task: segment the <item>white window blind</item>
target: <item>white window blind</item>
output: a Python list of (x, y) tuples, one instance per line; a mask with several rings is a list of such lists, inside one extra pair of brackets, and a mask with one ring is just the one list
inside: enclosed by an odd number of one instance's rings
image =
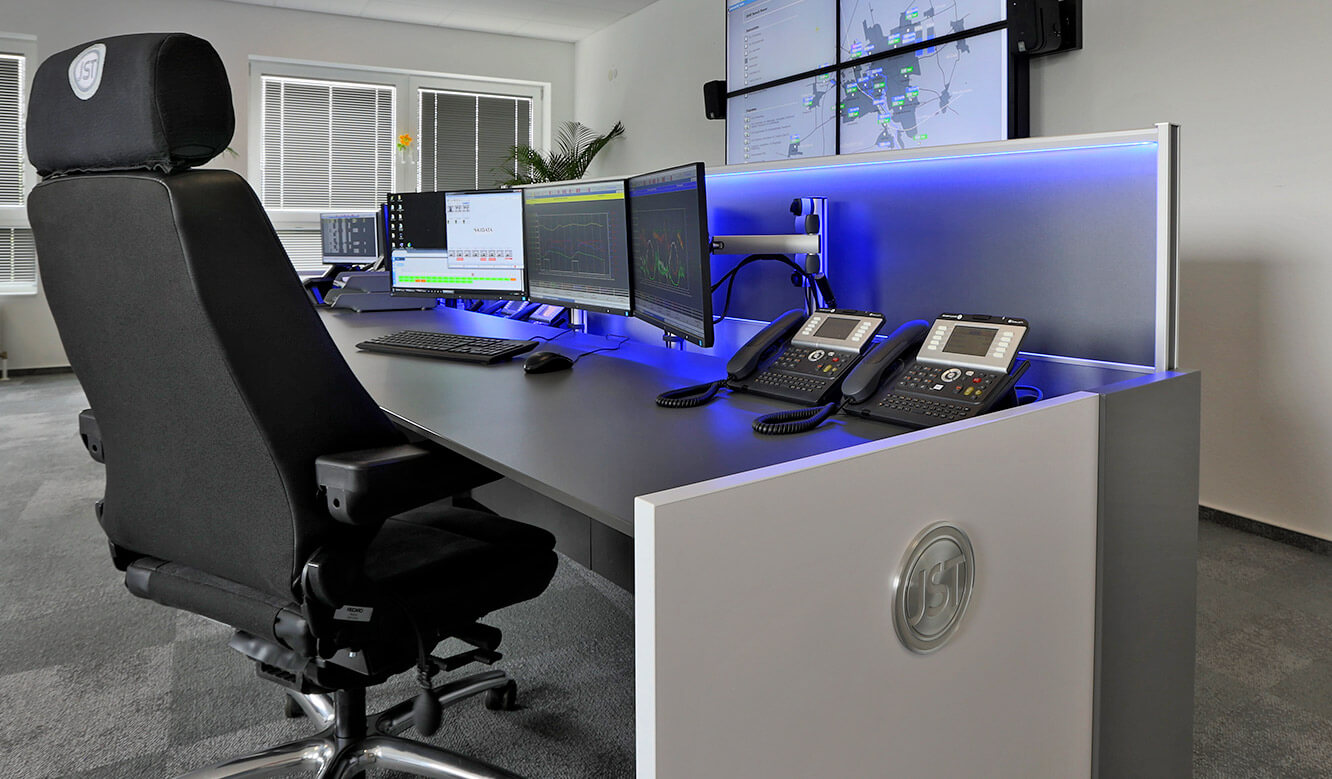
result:
[(296, 270), (300, 273), (321, 273), (328, 268), (322, 264), (322, 246), (321, 233), (317, 230), (278, 230), (277, 234)]
[(390, 86), (268, 76), (263, 78), (263, 100), (261, 122), (262, 148), (262, 201), (267, 208), (325, 209), (330, 208), (374, 208), (393, 187), (393, 165), (396, 140), (394, 126), (396, 88)]
[(6, 54), (0, 54), (0, 205), (22, 205), (24, 201), (24, 148), (22, 111), (25, 61), (23, 56)]
[(35, 293), (37, 288), (37, 272), (35, 246), (31, 230), (20, 228), (0, 228), (0, 294), (27, 293)]
[(532, 98), (479, 94), (428, 89), (418, 90), (420, 159), (418, 188), (422, 191), (441, 191), (455, 189), (490, 188), (512, 176), (516, 160), (510, 155), (513, 146), (532, 144)]

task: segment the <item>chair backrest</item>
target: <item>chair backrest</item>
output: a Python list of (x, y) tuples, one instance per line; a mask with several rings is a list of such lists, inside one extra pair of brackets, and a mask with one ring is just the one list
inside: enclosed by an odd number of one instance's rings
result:
[(235, 127), (230, 91), (222, 62), (210, 43), (178, 33), (111, 37), (53, 55), (35, 73), (28, 120), (29, 157), (43, 178), (27, 203), (45, 291), (71, 364), (88, 396), (102, 433), (107, 480), (102, 526), (113, 543), (135, 553), (169, 560), (285, 597), (309, 553), (325, 543), (353, 541), (356, 531), (330, 519), (316, 490), (313, 459), (322, 454), (395, 444), (404, 440), (356, 380), (324, 329), (255, 194), (242, 178), (226, 170), (189, 170), (224, 150)]

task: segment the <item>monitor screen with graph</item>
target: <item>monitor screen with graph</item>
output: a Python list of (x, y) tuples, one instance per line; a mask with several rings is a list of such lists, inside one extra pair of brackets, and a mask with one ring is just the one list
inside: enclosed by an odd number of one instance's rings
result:
[(708, 232), (703, 163), (695, 163), (627, 179), (630, 222), (634, 316), (703, 347), (711, 347), (713, 340), (713, 330), (710, 267), (710, 236)]
[(526, 262), (529, 299), (537, 302), (628, 316), (631, 310), (625, 182), (619, 179), (604, 181), (576, 181), (523, 188)]

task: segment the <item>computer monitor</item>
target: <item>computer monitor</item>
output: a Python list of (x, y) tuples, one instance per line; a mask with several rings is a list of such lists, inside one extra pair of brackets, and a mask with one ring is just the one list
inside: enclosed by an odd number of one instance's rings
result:
[(628, 238), (624, 180), (576, 181), (523, 188), (529, 298), (536, 302), (628, 316), (631, 308)]
[(322, 262), (329, 265), (364, 265), (376, 263), (383, 254), (383, 231), (381, 227), (381, 217), (376, 211), (363, 212), (337, 212), (320, 214)]
[(627, 179), (627, 186), (632, 253), (633, 315), (704, 348), (713, 344), (713, 330), (710, 261), (710, 238), (707, 222), (703, 163), (694, 163)]
[(388, 193), (386, 201), (389, 249), (441, 250), (446, 248), (446, 239), (444, 219), (444, 192)]
[[(404, 210), (402, 230), (394, 235), (394, 242), (404, 244), (391, 249), (391, 294), (402, 296), (522, 300), (525, 293), (523, 239), (523, 194), (515, 190), (478, 190), (442, 193), (442, 206), (438, 212), (439, 236), (424, 224), (417, 226), (412, 209)], [(422, 209), (420, 219), (433, 222), (432, 210)], [(427, 248), (416, 243), (419, 235), (434, 244)]]

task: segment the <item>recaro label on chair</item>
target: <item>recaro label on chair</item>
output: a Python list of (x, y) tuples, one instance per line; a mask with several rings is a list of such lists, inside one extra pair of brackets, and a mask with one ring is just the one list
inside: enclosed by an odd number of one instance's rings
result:
[(99, 43), (88, 47), (76, 57), (69, 67), (69, 82), (74, 93), (80, 100), (88, 100), (96, 93), (100, 85), (105, 62), (106, 48), (104, 44)]

